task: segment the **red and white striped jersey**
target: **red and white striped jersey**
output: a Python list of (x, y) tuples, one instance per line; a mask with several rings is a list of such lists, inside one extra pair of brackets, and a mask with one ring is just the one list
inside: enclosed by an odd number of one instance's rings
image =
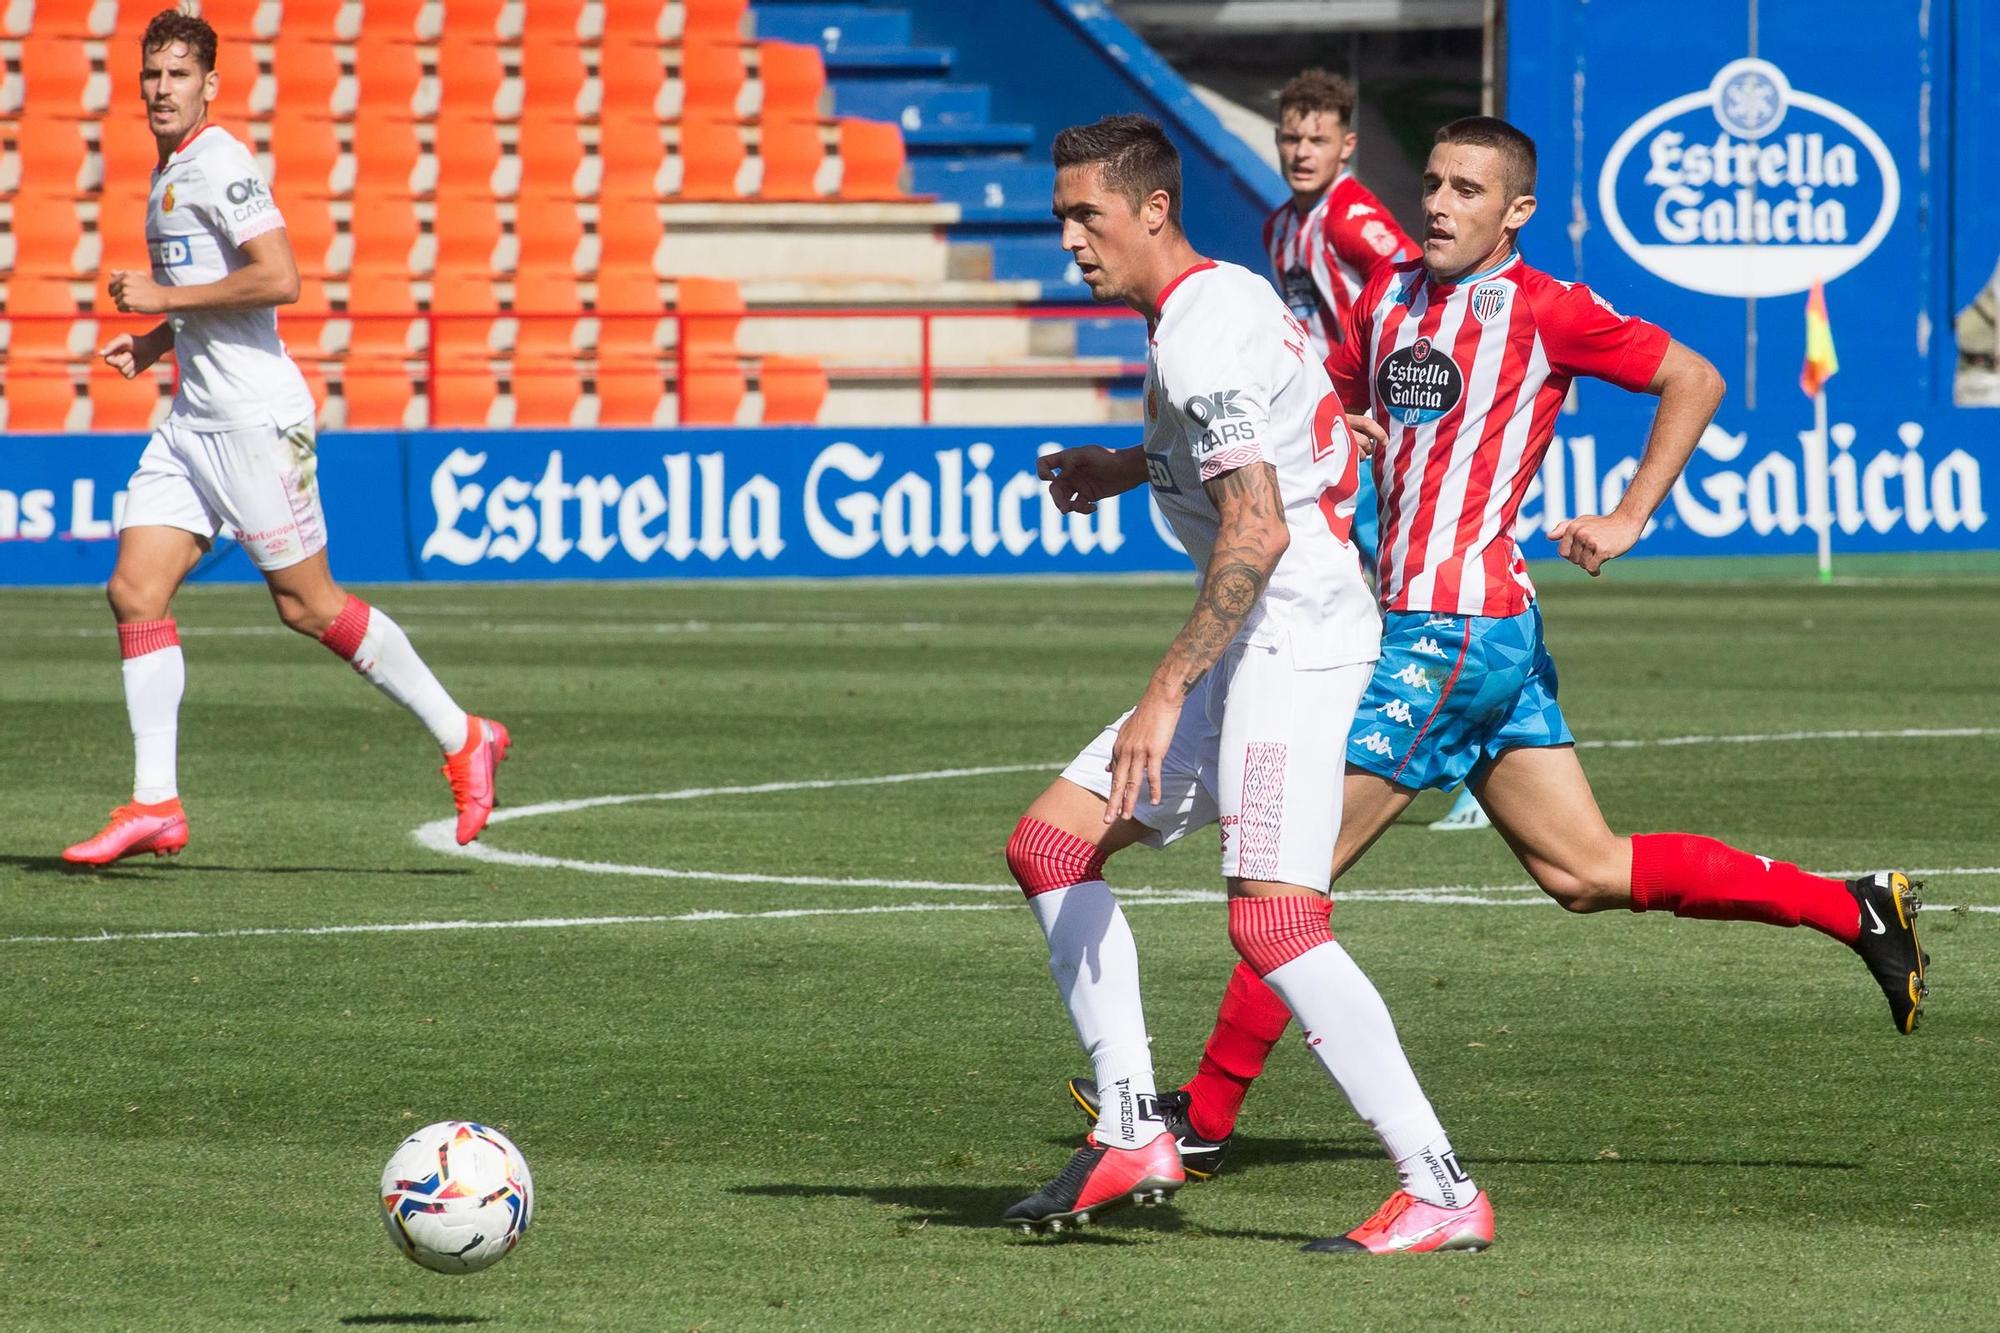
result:
[(1372, 457), (1381, 519), (1377, 590), (1384, 610), (1499, 617), (1519, 614), (1534, 600), (1534, 589), (1513, 533), (1516, 516), (1554, 434), (1556, 417), (1573, 378), (1588, 375), (1636, 392), (1649, 385), (1671, 341), (1663, 328), (1620, 314), (1585, 285), (1560, 281), (1528, 266), (1516, 253), (1494, 267), (1447, 284), (1431, 280), (1420, 262), (1401, 265), (1372, 277), (1327, 368), (1344, 402), (1357, 412), (1361, 404), (1387, 428), (1390, 440)]
[(1315, 352), (1323, 361), (1342, 335), (1351, 308), (1367, 280), (1377, 271), (1418, 257), (1420, 251), (1376, 197), (1350, 174), (1343, 171), (1304, 217), (1289, 202), (1272, 213), (1263, 227), (1264, 243), (1280, 295), (1311, 336)]
[(1145, 387), (1143, 444), (1153, 502), (1204, 578), (1220, 531), (1220, 514), (1204, 487), (1225, 472), (1267, 462), (1275, 472), (1290, 541), (1239, 634), (1240, 642), (1265, 646), (1289, 639), (1295, 665), (1314, 670), (1376, 660), (1379, 649), (1379, 621), (1351, 538), (1359, 458), (1339, 400), (1305, 336), (1265, 279), (1238, 265), (1203, 261), (1178, 277), (1160, 294)]

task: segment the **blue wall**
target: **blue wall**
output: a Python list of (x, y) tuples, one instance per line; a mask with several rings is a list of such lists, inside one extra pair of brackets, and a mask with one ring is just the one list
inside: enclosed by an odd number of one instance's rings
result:
[[(1585, 280), (1622, 310), (1656, 321), (1717, 364), (1731, 388), (1689, 477), (1738, 472), (1775, 549), (1811, 550), (1812, 539), (1790, 515), (1811, 506), (1801, 434), (1814, 431), (1812, 405), (1796, 385), (1803, 355), (1805, 287), (1823, 279), (1842, 370), (1827, 389), (1832, 467), (1827, 496), (1839, 549), (1997, 544), (1978, 485), (1994, 474), (2000, 411), (1952, 406), (1956, 356), (1951, 324), (2000, 262), (2000, 217), (1978, 184), (2000, 177), (2000, 145), (1990, 100), (2000, 87), (1985, 38), (1996, 37), (1991, 1), (1759, 0), (1730, 0), (1702, 7), (1696, 22), (1682, 0), (1554, 1), (1509, 7), (1508, 116), (1539, 142), (1541, 207), (1521, 238), (1527, 260), (1561, 278)], [(1590, 438), (1600, 460), (1637, 456), (1652, 401), (1584, 382), (1559, 429), (1566, 438)], [(1712, 178), (1717, 145), (1756, 168), (1749, 184)], [(1650, 554), (1670, 548), (1673, 530), (1696, 517), (1668, 508)], [(1749, 247), (1724, 240), (1747, 218), (1759, 243)]]

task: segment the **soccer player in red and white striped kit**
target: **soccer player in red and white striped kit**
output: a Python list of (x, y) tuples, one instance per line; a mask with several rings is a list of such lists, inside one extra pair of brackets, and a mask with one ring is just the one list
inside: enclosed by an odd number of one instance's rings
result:
[[(1553, 438), (1557, 414), (1574, 378), (1585, 375), (1661, 399), (1638, 469), (1613, 513), (1565, 520), (1550, 530), (1561, 554), (1593, 575), (1633, 546), (1680, 474), (1725, 391), (1709, 362), (1645, 320), (1623, 316), (1585, 285), (1559, 281), (1527, 265), (1514, 241), (1535, 208), (1536, 149), (1528, 136), (1498, 118), (1470, 117), (1441, 128), (1424, 173), (1423, 258), (1371, 278), (1327, 367), (1345, 405), (1367, 406), (1388, 437), (1373, 456), (1383, 523), (1378, 593), (1384, 617), (1381, 655), (1350, 732), (1334, 875), (1343, 875), (1421, 791), (1468, 781), (1501, 834), (1542, 889), (1570, 911), (1672, 912), (1681, 917), (1810, 927), (1856, 950), (1883, 990), (1899, 1034), (1915, 1031), (1928, 983), (1914, 921), (1919, 903), (1907, 875), (1889, 871), (1841, 882), (1692, 833), (1613, 834), (1597, 805), (1556, 700), (1556, 677), (1524, 559), (1513, 537), (1518, 510)], [(1252, 969), (1236, 968), (1176, 1129), (1185, 1161), (1214, 1171), (1248, 1090), (1289, 1021), (1285, 1006)], [(1379, 1216), (1351, 1234), (1371, 1250), (1385, 1247), (1398, 1233)], [(1094, 1089), (1071, 1090), (1095, 1113)]]

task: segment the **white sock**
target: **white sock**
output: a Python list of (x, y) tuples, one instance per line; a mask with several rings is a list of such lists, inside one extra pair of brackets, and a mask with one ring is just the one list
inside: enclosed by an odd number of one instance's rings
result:
[(1421, 1200), (1448, 1208), (1469, 1205), (1478, 1189), (1457, 1162), (1443, 1128), (1407, 1061), (1389, 1012), (1374, 985), (1336, 942), (1321, 943), (1263, 977), (1291, 1010), (1310, 1049), (1396, 1162), (1403, 1189)]
[(122, 675), (135, 753), (133, 800), (150, 805), (177, 797), (177, 717), (186, 679), (182, 649), (177, 644), (123, 659)]
[(1143, 1146), (1165, 1130), (1157, 1106), (1157, 1091), (1141, 1001), (1136, 944), (1115, 897), (1104, 880), (1094, 880), (1029, 896), (1028, 901), (1048, 940), (1051, 971), (1082, 1045), (1092, 1061), (1101, 1107), (1095, 1135), (1100, 1146), (1133, 1150)]
[[(386, 612), (351, 597), (345, 609), (321, 639), (329, 648), (348, 659), (357, 671), (421, 720), (447, 755), (461, 750), (468, 739), (468, 718), (422, 660), (403, 631)], [(357, 641), (354, 636), (357, 629), (362, 630)]]

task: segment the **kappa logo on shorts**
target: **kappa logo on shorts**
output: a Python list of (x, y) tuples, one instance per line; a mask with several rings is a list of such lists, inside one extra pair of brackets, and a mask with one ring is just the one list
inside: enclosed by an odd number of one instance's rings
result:
[(1354, 742), (1361, 748), (1381, 757), (1387, 757), (1394, 752), (1394, 744), (1379, 732), (1372, 731), (1369, 735)]
[(1411, 725), (1413, 721), (1413, 713), (1406, 701), (1399, 699), (1392, 699), (1378, 708), (1378, 715), (1405, 725)]
[(1420, 636), (1413, 646), (1412, 651), (1432, 657), (1443, 658), (1448, 656), (1447, 652), (1433, 639), (1427, 636)]
[(1427, 693), (1435, 692), (1429, 673), (1421, 667), (1413, 663), (1409, 663), (1393, 674), (1390, 678), (1413, 688), (1421, 689)]

